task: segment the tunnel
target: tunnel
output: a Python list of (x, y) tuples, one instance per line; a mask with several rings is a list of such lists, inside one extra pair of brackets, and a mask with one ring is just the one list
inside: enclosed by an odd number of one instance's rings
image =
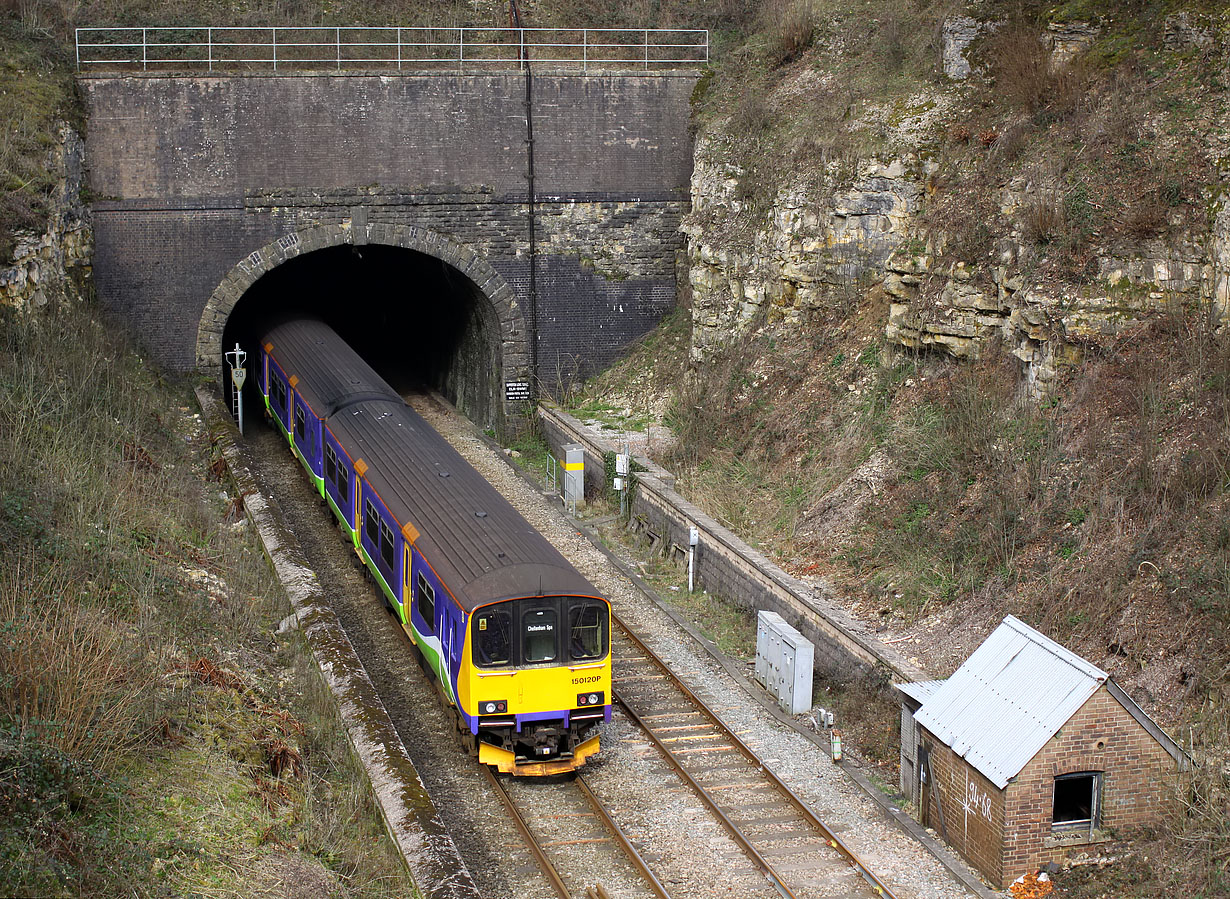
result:
[(413, 249), (376, 244), (342, 244), (295, 256), (266, 272), (245, 291), (228, 316), (222, 335), (222, 347), (229, 352), (238, 343), (249, 354), (248, 371), (256, 362), (259, 338), (269, 326), (292, 318), (317, 317), (327, 322), (400, 393), (428, 389), (440, 393), (480, 427), (503, 431), (497, 387), (501, 380), (500, 327), (491, 302), (469, 278), (443, 260)]

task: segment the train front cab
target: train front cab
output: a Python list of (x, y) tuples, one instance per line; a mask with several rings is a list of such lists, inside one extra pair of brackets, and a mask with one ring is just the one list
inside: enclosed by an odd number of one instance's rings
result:
[(479, 761), (506, 773), (522, 775), (549, 775), (575, 770), (599, 750), (598, 725), (611, 718), (610, 606), (604, 599), (575, 596), (545, 596), (503, 601), (476, 608), (468, 621), (464, 654), (458, 675), (458, 704), (477, 744)]

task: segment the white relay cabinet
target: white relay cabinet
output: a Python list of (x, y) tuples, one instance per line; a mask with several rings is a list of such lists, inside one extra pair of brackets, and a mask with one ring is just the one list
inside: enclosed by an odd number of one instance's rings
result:
[(809, 711), (812, 701), (814, 646), (775, 612), (762, 610), (758, 612), (757, 647), (755, 677), (779, 702), (783, 710), (795, 715)]

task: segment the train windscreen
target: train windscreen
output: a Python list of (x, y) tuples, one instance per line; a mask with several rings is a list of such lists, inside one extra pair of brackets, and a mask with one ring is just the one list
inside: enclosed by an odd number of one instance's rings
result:
[(600, 661), (609, 652), (609, 613), (606, 604), (598, 600), (581, 597), (536, 597), (502, 602), (476, 610), (472, 623), (472, 656), (474, 665), (481, 668), (534, 666), (563, 661), (570, 663)]

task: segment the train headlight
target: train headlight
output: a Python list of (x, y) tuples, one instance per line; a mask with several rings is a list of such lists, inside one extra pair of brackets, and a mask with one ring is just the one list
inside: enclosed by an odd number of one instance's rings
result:
[(493, 714), (506, 713), (508, 709), (508, 704), (506, 700), (486, 700), (479, 703), (479, 710), (481, 714)]
[(590, 706), (603, 705), (605, 697), (604, 691), (577, 694), (577, 706)]

